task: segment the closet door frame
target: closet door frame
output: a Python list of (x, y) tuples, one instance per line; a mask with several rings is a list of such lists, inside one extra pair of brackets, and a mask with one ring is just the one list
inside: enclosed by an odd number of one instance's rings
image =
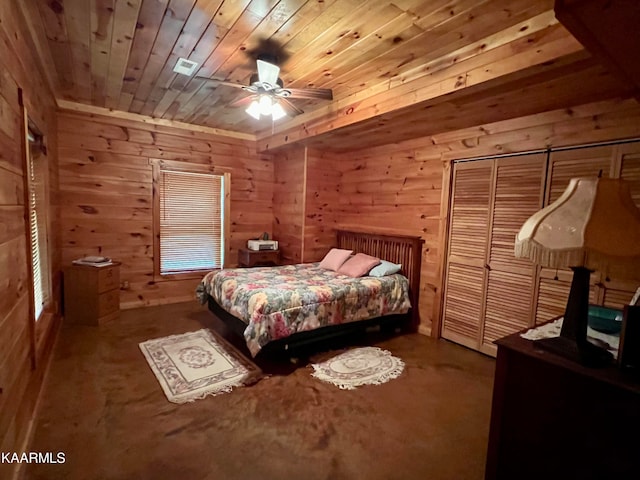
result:
[[(540, 186), (538, 190), (537, 211), (541, 209), (545, 200), (546, 178), (546, 172), (548, 167), (549, 157), (548, 152), (532, 152), (523, 154), (508, 156), (492, 159), (492, 183), (490, 207), (490, 218), (487, 239), (485, 267), (486, 271), (483, 300), (482, 315), (478, 351), (493, 356), (497, 355), (497, 346), (485, 344), (485, 334), (488, 296), (491, 270), (523, 275), (527, 275), (522, 266), (512, 266), (513, 272), (506, 268), (496, 268), (492, 261), (492, 248), (494, 233), (495, 210), (497, 197), (499, 168), (530, 163), (533, 167), (539, 161)], [(535, 319), (535, 310), (534, 305), (537, 294), (538, 278), (540, 271), (539, 265), (531, 263), (531, 288), (528, 296), (529, 310), (526, 327), (533, 327)], [(515, 245), (515, 233), (514, 235), (514, 247)]]
[[(540, 209), (544, 200), (545, 186), (548, 157), (544, 152), (532, 152), (524, 154), (519, 154), (492, 159), (483, 159), (459, 162), (453, 162), (449, 202), (451, 214), (448, 220), (448, 231), (445, 255), (442, 308), (441, 335), (447, 339), (489, 355), (495, 356), (497, 349), (492, 345), (485, 345), (485, 330), (490, 276), (492, 268), (492, 246), (494, 234), (495, 209), (499, 170), (502, 167), (525, 165), (529, 162), (539, 168), (540, 184), (538, 188), (538, 194), (536, 211)], [(451, 254), (452, 227), (454, 220), (453, 213), (457, 174), (462, 170), (484, 167), (490, 169), (489, 199), (487, 205), (487, 217), (485, 235), (484, 254), (482, 259), (461, 259)], [(481, 303), (479, 307), (478, 329), (472, 338), (463, 337), (454, 332), (446, 330), (446, 314), (451, 264), (465, 265), (474, 268), (482, 268), (482, 288)], [(533, 307), (537, 292), (537, 283), (539, 267), (532, 264), (530, 273), (531, 289), (527, 297), (530, 312), (527, 317), (527, 326), (533, 326), (535, 309)], [(528, 274), (515, 267), (512, 273), (524, 275)], [(505, 273), (510, 273), (510, 269), (502, 267), (495, 270)], [(482, 162), (483, 166), (479, 166), (478, 162)]]
[[(484, 257), (475, 259), (458, 257), (453, 257), (453, 263), (451, 252), (452, 227), (454, 218), (453, 213), (457, 177), (460, 171), (481, 168), (475, 161), (463, 162), (452, 162), (451, 184), (449, 189), (450, 193), (448, 225), (446, 239), (446, 245), (444, 257), (442, 300), (441, 299), (440, 329), (439, 336), (476, 350), (478, 349), (481, 338), (479, 329), (474, 338), (466, 338), (454, 332), (446, 332), (445, 315), (446, 314), (449, 285), (448, 279), (450, 275), (451, 263), (482, 269), (482, 296), (479, 314), (478, 322), (481, 322), (483, 317), (486, 303), (486, 295), (487, 269), (486, 259), (487, 253), (485, 249)], [(491, 210), (491, 192), (493, 191), (494, 173), (492, 169), (490, 176), (489, 197), (486, 231), (488, 237), (490, 227), (489, 214)]]
[[(483, 288), (480, 325), (477, 341), (477, 346), (459, 343), (487, 354), (495, 354), (491, 351), (483, 351), (482, 344), (484, 335), (487, 294), (490, 264), (492, 225), (493, 227), (497, 169), (495, 162), (502, 159), (520, 157), (532, 154), (547, 154), (545, 169), (541, 184), (541, 203), (540, 208), (549, 204), (553, 166), (550, 156), (557, 151), (597, 148), (610, 146), (612, 150), (611, 159), (607, 173), (610, 178), (621, 178), (624, 154), (640, 152), (640, 139), (624, 140), (569, 147), (553, 148), (484, 158), (452, 160), (448, 161), (450, 170), (447, 175), (449, 180), (446, 207), (446, 219), (441, 236), (444, 241), (441, 265), (441, 287), (438, 305), (436, 328), (436, 336), (441, 337), (445, 328), (445, 311), (447, 299), (447, 290), (450, 262), (450, 253), (451, 231), (453, 216), (456, 171), (459, 165), (474, 162), (493, 161), (492, 167), (488, 218), (483, 279)], [(592, 274), (591, 283), (594, 293), (593, 301), (601, 305), (605, 299), (606, 288), (615, 289), (622, 283), (617, 280), (608, 280), (605, 275), (596, 272)], [(530, 326), (534, 326), (536, 322), (539, 296), (540, 281), (542, 277), (548, 278), (548, 272), (544, 272), (540, 266), (536, 264), (533, 282), (533, 289), (531, 297), (531, 315), (529, 321)], [(557, 276), (569, 279), (570, 272), (558, 271)]]

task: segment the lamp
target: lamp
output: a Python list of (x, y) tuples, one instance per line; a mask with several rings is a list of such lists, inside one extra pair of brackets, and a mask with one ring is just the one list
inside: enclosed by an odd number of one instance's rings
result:
[(274, 100), (271, 95), (262, 94), (253, 100), (247, 109), (244, 111), (257, 120), (258, 120), (263, 116), (271, 116), (274, 121), (283, 118), (286, 114), (285, 110), (279, 102)]
[(592, 178), (573, 178), (561, 197), (529, 218), (521, 228), (516, 237), (515, 256), (527, 258), (545, 267), (557, 268), (570, 267), (574, 272), (560, 337), (536, 340), (537, 344), (560, 355), (590, 366), (603, 365), (611, 361), (611, 354), (606, 350), (587, 341), (589, 290), (589, 279), (592, 271), (606, 269), (608, 265), (614, 263), (637, 267), (640, 263), (640, 212), (631, 197), (628, 184), (621, 179)]

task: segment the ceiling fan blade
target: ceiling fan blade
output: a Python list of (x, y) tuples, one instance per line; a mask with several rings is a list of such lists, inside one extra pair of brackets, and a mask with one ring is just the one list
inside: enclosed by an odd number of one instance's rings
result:
[(247, 107), (255, 98), (256, 100), (256, 95), (250, 95), (248, 96), (240, 97), (233, 101), (228, 105), (231, 107)]
[(245, 85), (243, 85), (238, 83), (225, 81), (212, 78), (205, 77), (199, 76), (194, 77), (201, 80), (202, 80), (216, 83), (220, 85), (231, 86), (231, 87), (240, 88), (245, 88)]
[(283, 88), (282, 90), (288, 91), (290, 95), (283, 95), (290, 98), (307, 98), (313, 100), (333, 100), (333, 92), (328, 88)]
[(280, 70), (278, 66), (262, 60), (257, 60), (257, 66), (259, 81), (273, 86), (277, 86), (277, 82)]
[(333, 100), (332, 89), (312, 88), (303, 89), (293, 88), (286, 88), (285, 90), (291, 93), (287, 97), (291, 98), (314, 99), (318, 99)]
[(297, 107), (291, 102), (288, 100), (284, 98), (279, 98), (278, 101), (283, 108), (285, 112), (288, 116), (293, 117), (298, 115), (304, 113), (304, 111)]

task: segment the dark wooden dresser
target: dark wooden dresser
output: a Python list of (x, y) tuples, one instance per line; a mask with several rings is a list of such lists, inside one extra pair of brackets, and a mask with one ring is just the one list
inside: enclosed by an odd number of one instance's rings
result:
[(550, 480), (554, 479), (571, 480), (623, 480), (640, 478), (640, 378), (622, 372), (615, 366), (598, 369), (591, 369), (535, 347), (533, 342), (514, 334), (496, 341), (498, 347), (486, 473), (485, 480)]

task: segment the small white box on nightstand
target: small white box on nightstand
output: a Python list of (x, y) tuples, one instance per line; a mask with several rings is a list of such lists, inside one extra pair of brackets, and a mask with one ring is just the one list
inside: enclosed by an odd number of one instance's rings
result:
[(278, 250), (278, 242), (274, 240), (248, 240), (247, 247), (250, 250), (256, 251), (267, 250)]

